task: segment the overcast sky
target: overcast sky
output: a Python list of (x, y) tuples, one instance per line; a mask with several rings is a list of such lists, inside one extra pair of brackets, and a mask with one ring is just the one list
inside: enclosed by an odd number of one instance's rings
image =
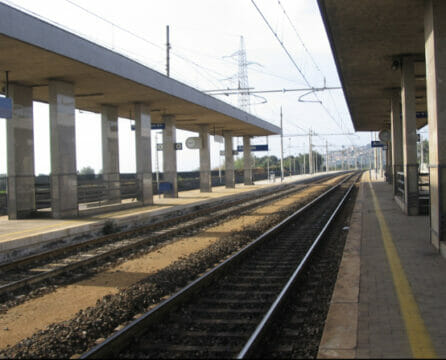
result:
[[(240, 36), (244, 37), (248, 63), (248, 84), (256, 90), (285, 89), (307, 87), (306, 82), (281, 47), (255, 7), (251, 0), (129, 0), (125, 1), (105, 0), (9, 0), (3, 2), (33, 13), (60, 26), (143, 63), (156, 70), (165, 73), (165, 61), (166, 25), (170, 25), (171, 59), (171, 77), (202, 90), (237, 87), (238, 59), (230, 56), (240, 49)], [(285, 45), (312, 87), (323, 87), (325, 78), (327, 86), (340, 86), (330, 48), (315, 0), (254, 0)], [(317, 93), (323, 105), (313, 102), (298, 102), (299, 97), (304, 93), (291, 92), (263, 95), (264, 99), (252, 96), (250, 111), (255, 115), (278, 126), (281, 105), (284, 116), (284, 134), (304, 134), (310, 128), (319, 133), (351, 133), (353, 129), (342, 91), (334, 90)], [(92, 166), (97, 172), (102, 168), (100, 134), (100, 118), (98, 114), (76, 112), (77, 168)], [(35, 103), (34, 110), (35, 128), (36, 174), (49, 172), (49, 130), (47, 105)], [(120, 119), (119, 125), (120, 147), (120, 167), (122, 173), (135, 171), (134, 139), (128, 120)], [(354, 136), (319, 136), (313, 141), (317, 145), (324, 145), (323, 152), (327, 140), (331, 149), (368, 143), (370, 139), (370, 133), (359, 133)], [(178, 152), (178, 171), (196, 170), (199, 166), (198, 150), (183, 150)], [(308, 149), (308, 137), (284, 137), (284, 155), (302, 153)], [(6, 172), (5, 120), (0, 119), (0, 173)], [(280, 141), (278, 136), (269, 138), (270, 154), (280, 156)], [(221, 144), (212, 144), (212, 168), (217, 167), (222, 159), (218, 156)], [(221, 100), (237, 105), (237, 96), (219, 96)], [(197, 134), (178, 131), (178, 141), (184, 142), (186, 138)], [(266, 138), (255, 138), (253, 143), (266, 143)], [(315, 96), (307, 95), (304, 100), (315, 100)], [(267, 153), (255, 153), (257, 157)], [(284, 14), (284, 8), (291, 21)]]

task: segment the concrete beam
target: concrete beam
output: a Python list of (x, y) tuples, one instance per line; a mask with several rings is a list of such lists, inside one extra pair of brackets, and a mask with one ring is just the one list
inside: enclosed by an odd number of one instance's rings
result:
[[(400, 87), (399, 64), (393, 55), (406, 54), (418, 54), (422, 59), (424, 50), (424, 43), (422, 22), (424, 0), (373, 1), (367, 2), (362, 1), (336, 0), (318, 0), (321, 13), (332, 49), (340, 78), (355, 131), (379, 131), (388, 119), (388, 94), (386, 89)], [(423, 67), (421, 63), (417, 68), (419, 77), (424, 76)], [(424, 104), (419, 103), (417, 111), (426, 111)], [(421, 126), (426, 119), (419, 119), (417, 125)]]
[(225, 148), (225, 187), (228, 188), (235, 188), (235, 175), (234, 166), (233, 143), (233, 138), (231, 134), (226, 133), (224, 134)]
[(153, 204), (152, 172), (151, 155), (151, 119), (149, 106), (141, 103), (134, 104), (135, 124), (135, 134), (136, 156), (136, 168), (137, 176), (139, 181), (140, 189), (138, 196), (138, 200), (141, 201), (142, 205), (149, 205)]
[(200, 192), (212, 192), (211, 162), (210, 155), (210, 140), (209, 125), (201, 125), (199, 135), (202, 142), (202, 146), (199, 151), (200, 159)]
[(172, 193), (166, 193), (165, 196), (166, 197), (178, 198), (177, 171), (177, 159), (175, 146), (176, 140), (176, 128), (175, 117), (172, 115), (165, 115), (162, 117), (165, 124), (165, 128), (163, 132), (163, 169), (164, 181), (169, 182), (172, 186)]
[(8, 195), (8, 213), (9, 219), (18, 219), (27, 217), (36, 209), (35, 202), (34, 151), (33, 124), (33, 105), (32, 88), (13, 84), (9, 86), (9, 95), (13, 100), (12, 118), (6, 121), (7, 135)]
[(244, 159), (243, 157), (244, 167), (244, 184), (247, 185), (253, 185), (252, 172), (252, 165), (251, 152), (251, 148), (250, 150), (251, 144), (250, 137), (248, 136), (244, 136), (243, 139)]
[[(201, 120), (206, 119), (224, 129), (237, 131), (243, 134), (266, 135), (279, 133), (280, 129), (274, 125), (224, 102), (117, 53), (26, 13), (0, 2), (0, 32), (2, 39), (2, 51), (0, 55), (0, 63), (3, 69), (9, 69), (24, 83), (41, 84), (44, 78), (57, 78), (66, 77), (76, 84), (77, 92), (81, 94), (102, 93), (98, 101), (89, 97), (78, 98), (77, 105), (79, 109), (100, 112), (101, 103), (115, 103), (118, 98), (121, 104), (119, 108), (120, 116), (127, 116), (131, 107), (131, 102), (149, 103), (158, 108), (166, 109), (166, 113), (199, 114)], [(35, 88), (35, 98), (41, 101), (47, 101), (46, 94)], [(191, 125), (181, 124), (185, 130), (196, 131), (197, 122), (193, 121)], [(84, 81), (86, 77), (96, 81)], [(36, 57), (46, 61), (35, 61)], [(12, 62), (14, 67), (9, 67)]]
[(414, 58), (410, 56), (403, 57), (402, 65), (401, 90), (402, 108), (403, 159), (405, 194), (405, 213), (408, 215), (418, 215), (419, 211), (418, 198), (418, 174), (417, 151), (416, 115), (415, 80)]
[(49, 102), (50, 124), (51, 166), (51, 193), (52, 215), (55, 218), (63, 218), (77, 216), (78, 212), (77, 183), (76, 158), (75, 117), (75, 108), (74, 87), (71, 83), (55, 80), (49, 81)]
[(116, 202), (120, 202), (120, 181), (119, 158), (118, 123), (118, 110), (116, 106), (103, 105), (101, 115), (102, 137), (102, 162), (103, 178), (107, 188), (107, 196), (109, 201), (113, 203)]
[(446, 33), (446, 2), (438, 0), (425, 1), (425, 12), (424, 16), (425, 36), (426, 78), (428, 110), (429, 138), (430, 199), (431, 237), (432, 244), (443, 252), (446, 239), (446, 128)]

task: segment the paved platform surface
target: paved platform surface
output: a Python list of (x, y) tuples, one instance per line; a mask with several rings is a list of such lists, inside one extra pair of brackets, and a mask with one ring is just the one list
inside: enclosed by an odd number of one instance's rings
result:
[[(41, 250), (41, 248), (51, 244), (50, 246), (62, 246), (62, 243), (56, 244), (59, 239), (66, 238), (66, 242), (71, 241), (67, 239), (100, 232), (107, 220), (113, 220), (118, 226), (132, 226), (156, 217), (160, 218), (173, 212), (177, 212), (230, 197), (235, 197), (247, 192), (265, 189), (272, 186), (276, 186), (281, 184), (280, 178), (273, 181), (255, 181), (255, 185), (246, 186), (242, 184), (238, 184), (232, 189), (222, 186), (214, 187), (210, 193), (202, 193), (198, 190), (181, 191), (178, 198), (166, 198), (154, 195), (154, 205), (123, 210), (113, 211), (97, 215), (86, 216), (73, 219), (57, 219), (45, 218), (18, 220), (8, 220), (7, 216), (0, 216), (0, 263), (12, 258), (19, 258)], [(289, 177), (285, 177), (283, 183), (302, 180), (312, 177), (312, 175), (298, 175)], [(324, 174), (314, 174), (318, 176)]]
[(438, 357), (446, 359), (446, 261), (429, 242), (429, 216), (415, 216), (409, 217), (403, 214), (393, 198), (391, 185), (384, 182), (366, 173), (363, 176), (351, 222), (340, 270), (318, 354), (318, 358), (431, 358)]

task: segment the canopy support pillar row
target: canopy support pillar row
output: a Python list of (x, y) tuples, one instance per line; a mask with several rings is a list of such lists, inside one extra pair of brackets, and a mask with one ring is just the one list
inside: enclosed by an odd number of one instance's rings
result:
[(404, 171), (404, 200), (405, 208), (404, 210), (407, 215), (418, 215), (419, 211), (418, 188), (418, 174), (417, 151), (416, 116), (415, 81), (415, 75), (414, 58), (410, 56), (405, 56), (402, 62), (402, 89), (401, 93), (402, 109), (403, 165)]
[(210, 155), (210, 140), (209, 125), (201, 125), (200, 128), (199, 136), (201, 140), (201, 147), (199, 151), (200, 159), (200, 192), (212, 192), (211, 162)]
[(113, 203), (120, 202), (121, 193), (120, 192), (120, 182), (119, 159), (118, 118), (118, 107), (107, 105), (103, 105), (101, 115), (102, 137), (102, 159), (103, 179), (106, 185), (107, 191), (107, 195), (109, 202)]
[(177, 158), (175, 146), (176, 142), (176, 130), (175, 117), (172, 115), (164, 115), (163, 118), (165, 124), (165, 128), (163, 132), (163, 169), (164, 181), (170, 183), (172, 187), (172, 191), (165, 193), (164, 197), (174, 198), (178, 198), (177, 171)]
[(398, 178), (397, 173), (403, 170), (402, 140), (402, 130), (401, 107), (401, 97), (400, 90), (394, 90), (391, 97), (391, 142), (392, 148), (393, 170), (393, 193), (395, 197), (399, 194), (398, 189)]
[(136, 168), (137, 176), (140, 188), (138, 194), (138, 200), (141, 201), (142, 205), (149, 205), (153, 204), (152, 172), (151, 155), (151, 118), (149, 106), (141, 103), (136, 103), (134, 106), (135, 120), (135, 134), (136, 156)]
[(425, 2), (425, 41), (426, 75), (428, 120), (429, 128), (429, 155), (430, 187), (430, 207), (431, 227), (430, 231), (432, 244), (444, 253), (444, 245), (446, 241), (446, 130), (446, 2), (438, 0), (430, 0)]
[(243, 157), (244, 167), (244, 184), (247, 185), (253, 185), (252, 173), (252, 169), (251, 148), (251, 140), (249, 136), (244, 136), (243, 139), (244, 159)]
[(78, 216), (78, 204), (76, 154), (75, 119), (75, 108), (74, 85), (70, 83), (52, 79), (49, 83), (49, 98), (51, 161), (51, 193), (52, 215), (55, 218), (65, 218)]
[(34, 153), (33, 120), (33, 104), (32, 87), (21, 86), (16, 84), (11, 84), (9, 87), (9, 95), (12, 99), (13, 106), (12, 111), (12, 118), (6, 121), (7, 135), (8, 193), (8, 213), (9, 219), (18, 219), (28, 217), (36, 208), (35, 202)]

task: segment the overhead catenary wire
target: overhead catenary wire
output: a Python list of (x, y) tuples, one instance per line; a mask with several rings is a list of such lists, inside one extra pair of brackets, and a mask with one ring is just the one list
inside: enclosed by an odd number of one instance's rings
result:
[[(98, 19), (113, 27), (122, 31), (147, 44), (165, 52), (165, 47), (149, 40), (132, 31), (127, 29), (108, 19), (86, 8), (71, 0), (65, 0), (65, 2)], [(5, 2), (12, 6), (55, 25), (56, 26), (67, 29), (70, 31), (88, 39), (90, 38), (89, 35), (83, 34), (76, 30), (68, 27), (53, 20), (46, 18), (42, 15), (22, 7), (10, 0), (5, 0)], [(214, 73), (214, 78), (216, 73), (219, 77), (224, 76), (213, 69), (207, 68), (190, 59), (175, 52), (172, 55), (192, 64), (196, 67), (209, 73)], [(122, 49), (118, 51), (141, 63), (144, 65), (145, 61), (141, 59), (139, 55), (127, 49), (125, 50)], [(196, 71), (197, 74), (214, 86), (218, 85), (216, 81), (220, 81), (207, 76), (201, 71)], [(116, 51), (113, 45), (111, 47), (107, 44), (102, 44), (114, 51)], [(161, 64), (163, 62), (152, 59), (149, 61)], [(181, 79), (186, 83), (190, 83), (189, 79)]]
[(294, 65), (307, 85), (307, 86), (312, 87), (310, 83), (303, 72), (297, 64), (282, 41), (272, 27), (266, 18), (263, 13), (257, 5), (254, 0), (250, 0), (255, 7), (270, 30), (274, 35), (277, 40), (289, 58), (290, 60)]
[(164, 51), (164, 47), (153, 42), (152, 42), (145, 38), (111, 21), (95, 13), (88, 9), (83, 7), (75, 2), (71, 0), (64, 0), (67, 2), (78, 8), (91, 15), (127, 33), (143, 41)]
[[(157, 48), (164, 51), (165, 50), (163, 46), (155, 43), (141, 36), (134, 32), (127, 29), (104, 17), (80, 5), (72, 0), (64, 0), (68, 3), (97, 18), (104, 22), (109, 24), (120, 30), (129, 34), (140, 40)], [(211, 69), (207, 68), (182, 55), (177, 52), (172, 52), (173, 55), (198, 67), (209, 72), (212, 72), (221, 77), (226, 76)], [(290, 81), (292, 80), (282, 77), (278, 75), (269, 73), (264, 71), (254, 70), (260, 73)], [(210, 81), (207, 77), (206, 81)]]
[[(233, 58), (229, 57), (219, 57), (197, 50), (177, 45), (176, 44), (176, 49), (181, 49), (191, 53), (195, 55), (197, 54), (219, 61), (225, 65), (229, 65), (229, 64), (233, 65), (237, 63)], [(293, 79), (289, 78), (270, 72), (272, 71), (266, 71), (261, 68), (257, 68), (254, 67), (250, 68), (251, 73), (252, 71), (279, 79), (287, 81), (291, 83), (300, 84), (302, 83)]]
[(271, 93), (279, 93), (294, 92), (307, 91), (308, 93), (301, 96), (304, 96), (311, 93), (321, 91), (332, 90), (336, 90), (343, 89), (340, 87), (324, 87), (322, 88), (296, 88), (288, 89), (284, 88), (280, 89), (256, 90), (253, 88), (244, 88), (224, 89), (220, 89), (208, 90), (204, 91), (214, 94), (212, 95), (236, 95), (244, 91), (249, 91), (250, 94)]
[[(261, 10), (257, 5), (254, 0), (251, 0), (251, 2), (254, 6), (264, 21), (265, 23), (281, 46), (284, 51), (299, 73), (307, 85), (312, 89), (312, 86), (307, 78), (292, 56), (283, 42), (279, 37), (270, 24)], [(316, 99), (320, 104), (329, 117), (331, 118), (340, 129), (342, 131), (344, 131), (342, 127), (330, 112), (326, 106), (322, 102), (315, 92), (311, 94), (313, 94)], [(349, 137), (347, 137), (349, 141), (353, 144), (353, 143)]]
[(324, 74), (320, 68), (311, 54), (311, 53), (306, 46), (303, 40), (297, 30), (295, 26), (284, 7), (281, 2), (280, 0), (277, 0), (279, 5), (294, 31), (302, 46), (309, 56), (315, 67), (321, 74), (325, 80), (325, 76)]
[[(80, 5), (72, 0), (65, 0), (66, 2), (99, 19), (115, 27), (120, 30), (125, 32), (144, 42), (153, 46), (161, 50), (164, 50), (164, 47), (149, 40), (131, 31)], [(286, 52), (290, 59), (299, 71), (303, 79), (307, 85), (311, 87), (311, 85), (303, 72), (299, 67), (290, 54), (283, 43), (280, 39), (277, 34), (270, 26), (266, 19), (261, 12), (253, 0), (251, 0), (261, 14), (267, 24), (275, 35), (277, 39)], [(221, 77), (224, 75), (212, 69), (207, 68), (190, 59), (182, 55), (177, 52), (172, 52), (173, 55), (179, 58), (192, 64), (197, 67), (210, 73), (213, 73)], [(211, 83), (215, 85), (216, 82), (203, 74), (197, 71), (198, 74)], [(291, 24), (291, 20), (282, 5), (280, 4), (286, 16)], [(327, 108), (322, 104), (324, 108), (331, 118), (336, 122), (334, 118), (329, 112)], [(258, 72), (277, 77), (280, 77), (274, 74), (269, 74), (264, 71), (258, 71)], [(305, 46), (302, 40), (299, 35), (299, 38), (303, 45)], [(293, 28), (298, 36), (298, 34), (293, 24)], [(320, 101), (316, 94), (313, 95)], [(317, 65), (314, 60), (313, 58), (315, 65)], [(285, 79), (291, 81), (293, 80), (287, 79)]]
[[(115, 27), (120, 30), (129, 34), (140, 40), (157, 48), (163, 51), (166, 49), (163, 46), (155, 43), (141, 36), (134, 32), (129, 30), (94, 12), (80, 5), (72, 0), (64, 0), (68, 3), (95, 17)], [(176, 52), (172, 52), (172, 56), (173, 55), (183, 60), (188, 62), (201, 69), (218, 75), (219, 76), (225, 76), (212, 69), (207, 68), (191, 60), (186, 57), (181, 55)], [(211, 80), (200, 73), (199, 74), (208, 81), (214, 85), (217, 83)]]
[(334, 99), (333, 95), (330, 91), (329, 94), (329, 95), (332, 102), (334, 106), (336, 112), (340, 121), (341, 125), (342, 128), (344, 124), (343, 121), (343, 120), (336, 103)]
[[(227, 76), (223, 74), (214, 70), (215, 69), (211, 69), (199, 64), (196, 62), (184, 56), (179, 54), (176, 52), (172, 52), (173, 55), (183, 60), (184, 61), (188, 62), (197, 67), (210, 73), (212, 73), (221, 77)], [(213, 84), (215, 85), (216, 83), (214, 82)]]

